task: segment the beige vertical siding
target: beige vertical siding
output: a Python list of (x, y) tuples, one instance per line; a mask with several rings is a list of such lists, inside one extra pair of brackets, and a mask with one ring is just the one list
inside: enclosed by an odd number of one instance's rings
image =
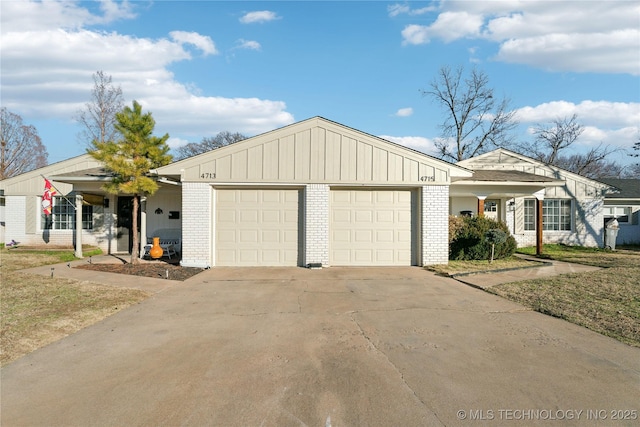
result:
[(181, 174), (184, 181), (205, 181), (215, 183), (269, 182), (276, 183), (298, 183), (387, 184), (406, 184), (421, 185), (425, 183), (449, 184), (452, 165), (388, 142), (324, 120), (313, 120), (236, 143), (159, 169), (162, 174)]

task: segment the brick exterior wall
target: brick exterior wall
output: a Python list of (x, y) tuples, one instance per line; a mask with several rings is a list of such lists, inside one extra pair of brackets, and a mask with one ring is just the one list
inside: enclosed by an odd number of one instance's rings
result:
[(422, 265), (447, 264), (449, 255), (448, 238), (449, 186), (434, 186), (422, 186), (421, 209), (422, 237)]
[(304, 221), (305, 227), (304, 252), (304, 265), (319, 263), (323, 266), (329, 266), (329, 201), (330, 189), (328, 185), (322, 184), (310, 184), (306, 186), (305, 193)]
[(209, 184), (205, 183), (200, 183), (184, 182), (182, 188), (182, 248), (183, 248), (181, 265), (191, 267), (196, 267), (203, 268), (210, 267), (215, 261), (212, 254), (213, 246), (215, 238), (212, 234), (212, 224), (215, 220), (214, 215), (215, 210), (212, 201), (213, 191)]

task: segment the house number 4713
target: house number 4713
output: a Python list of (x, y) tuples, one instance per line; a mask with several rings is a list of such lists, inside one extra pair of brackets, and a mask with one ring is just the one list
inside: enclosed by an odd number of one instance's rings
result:
[(216, 174), (215, 173), (205, 172), (207, 173), (202, 173), (201, 176), (202, 179), (214, 179), (216, 178)]

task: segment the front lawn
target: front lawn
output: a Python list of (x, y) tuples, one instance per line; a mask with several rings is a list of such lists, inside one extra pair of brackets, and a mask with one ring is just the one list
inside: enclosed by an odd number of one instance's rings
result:
[[(71, 261), (75, 258), (72, 251), (34, 251), (0, 248), (0, 290), (2, 298), (0, 300), (1, 321), (0, 326), (0, 364), (4, 365), (36, 349), (53, 342), (142, 300), (146, 298), (147, 294), (139, 290), (113, 287), (87, 282), (61, 278), (52, 278), (20, 272), (19, 270), (44, 265)], [(98, 253), (89, 252), (84, 255), (94, 255)]]
[[(640, 250), (636, 249), (609, 250), (559, 245), (544, 245), (542, 258), (593, 265), (604, 268), (594, 272), (559, 275), (554, 277), (502, 284), (492, 287), (488, 291), (520, 303), (537, 311), (575, 323), (634, 346), (640, 347)], [(535, 248), (524, 248), (517, 251), (531, 255), (535, 254)]]

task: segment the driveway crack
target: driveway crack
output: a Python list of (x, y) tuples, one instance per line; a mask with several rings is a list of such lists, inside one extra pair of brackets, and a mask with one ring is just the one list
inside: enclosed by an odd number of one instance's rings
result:
[(403, 374), (387, 355), (384, 351), (377, 347), (361, 326), (356, 317), (359, 312), (357, 310), (349, 313), (351, 319), (358, 329), (360, 334), (367, 342), (371, 348), (384, 357), (387, 362), (399, 376), (405, 387), (409, 390), (416, 400), (420, 402), (424, 408), (435, 416), (443, 427), (445, 425), (434, 410), (430, 408), (427, 404), (415, 391), (407, 382)]

